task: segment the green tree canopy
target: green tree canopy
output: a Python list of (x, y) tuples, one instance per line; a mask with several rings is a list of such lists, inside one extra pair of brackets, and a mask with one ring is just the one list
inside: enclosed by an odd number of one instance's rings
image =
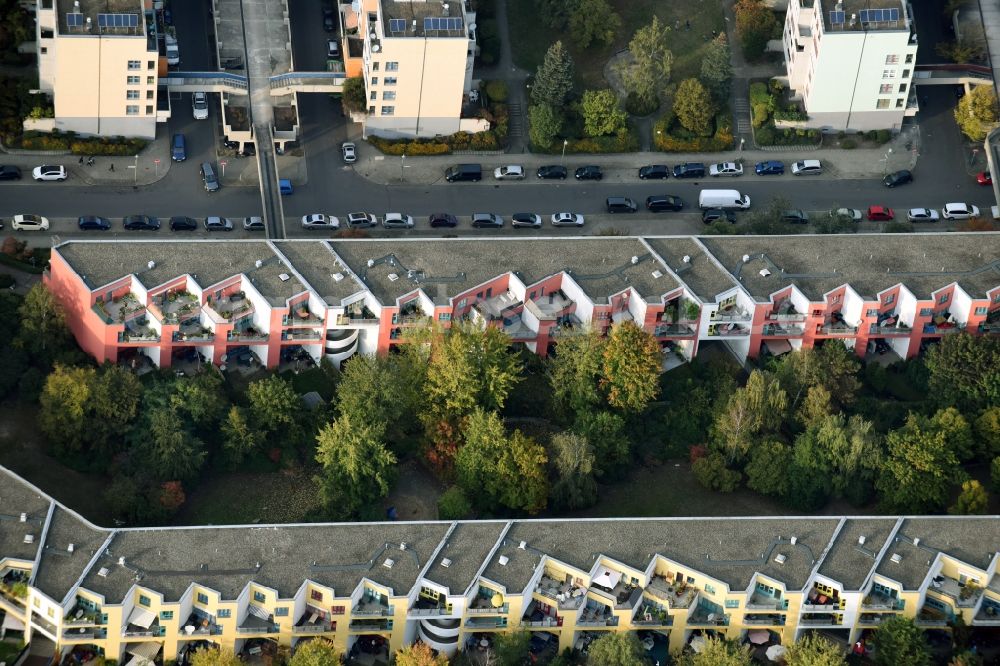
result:
[(96, 372), (93, 368), (68, 367), (57, 364), (47, 378), (40, 398), (39, 425), (59, 456), (82, 451), (89, 440), (89, 419), (91, 407), (91, 394)]
[(712, 428), (711, 443), (731, 461), (743, 460), (760, 435), (777, 433), (781, 426), (787, 407), (787, 397), (777, 378), (770, 373), (754, 370), (749, 377), (746, 386), (734, 392), (725, 407), (718, 415)]
[(989, 499), (986, 490), (978, 480), (971, 479), (962, 483), (962, 489), (954, 505), (949, 509), (949, 513), (956, 515), (965, 515), (986, 514), (987, 512)]
[(599, 388), (606, 339), (593, 329), (584, 333), (560, 338), (558, 345), (558, 353), (546, 358), (554, 402), (557, 408), (563, 415), (571, 417), (589, 412), (605, 400)]
[(194, 651), (190, 662), (191, 666), (241, 666), (246, 663), (230, 649), (213, 647), (214, 648), (204, 648)]
[(792, 454), (792, 448), (786, 444), (776, 439), (768, 439), (762, 442), (757, 442), (750, 451), (749, 460), (745, 468), (747, 487), (760, 493), (776, 497), (783, 497), (788, 494), (791, 478), (787, 464)]
[(368, 103), (368, 96), (365, 87), (365, 82), (363, 76), (349, 77), (344, 82), (341, 95), (342, 104), (346, 111), (350, 112), (361, 113), (366, 111)]
[(539, 12), (542, 22), (549, 28), (557, 32), (565, 32), (568, 27), (570, 18), (576, 10), (579, 0), (538, 0), (538, 6)]
[(613, 90), (609, 89), (588, 90), (583, 93), (581, 104), (581, 110), (584, 120), (584, 131), (587, 135), (592, 137), (616, 134), (626, 128), (627, 115), (620, 105), (619, 99)]
[(588, 646), (587, 663), (596, 666), (645, 666), (649, 663), (645, 656), (644, 650), (638, 638), (634, 632), (621, 633), (617, 632), (603, 632), (600, 637)]
[(574, 64), (570, 54), (561, 41), (556, 41), (548, 49), (542, 63), (538, 68), (531, 89), (531, 100), (534, 105), (547, 105), (553, 109), (559, 109), (567, 102), (574, 85)]
[(657, 341), (651, 334), (630, 321), (613, 326), (602, 352), (601, 385), (606, 392), (608, 403), (612, 406), (628, 412), (640, 412), (659, 395), (659, 376), (662, 369), (662, 355)]
[(737, 0), (734, 9), (736, 17), (736, 30), (742, 44), (742, 49), (746, 58), (750, 60), (757, 60), (763, 56), (767, 46), (767, 42), (780, 26), (774, 12), (760, 0)]
[(388, 442), (399, 442), (408, 434), (416, 430), (417, 422), (414, 416), (422, 411), (422, 388), (426, 375), (426, 362), (412, 345), (406, 345), (401, 353), (386, 355), (357, 355), (344, 365), (342, 375), (336, 390), (337, 409), (341, 416), (349, 416), (354, 423), (384, 423)]
[(249, 404), (249, 411), (254, 421), (266, 435), (279, 431), (286, 432), (297, 424), (297, 419), (302, 409), (301, 399), (292, 386), (290, 382), (276, 375), (271, 375), (265, 378), (250, 383), (247, 390), (247, 397)]
[(621, 18), (613, 9), (607, 0), (576, 0), (576, 6), (569, 18), (569, 27), (571, 36), (577, 47), (584, 49), (597, 42), (609, 47), (613, 42), (622, 26)]
[(881, 623), (874, 636), (874, 663), (878, 666), (898, 666), (902, 664), (909, 666), (928, 666), (932, 663), (923, 632), (920, 628), (915, 625), (912, 618), (901, 615), (892, 615)]
[(700, 484), (709, 489), (725, 493), (732, 492), (739, 486), (742, 476), (740, 472), (729, 468), (722, 454), (713, 451), (695, 460), (692, 466), (692, 472)]
[(562, 508), (571, 509), (583, 508), (594, 504), (597, 499), (597, 490), (594, 474), (595, 457), (593, 448), (585, 437), (573, 432), (562, 432), (552, 436), (550, 443), (550, 461), (555, 471), (555, 480), (551, 493), (554, 504)]
[(842, 407), (852, 404), (861, 384), (857, 376), (860, 368), (860, 363), (854, 353), (843, 345), (830, 342), (819, 347), (785, 355), (777, 371), (783, 385), (791, 398), (791, 408), (797, 409), (810, 388), (820, 386), (826, 391), (835, 407)]
[(974, 425), (974, 429), (976, 436), (981, 443), (983, 449), (987, 454), (990, 457), (1000, 454), (1000, 406), (994, 406), (987, 409), (983, 410), (975, 420)]
[(882, 501), (889, 510), (898, 513), (926, 513), (942, 509), (947, 501), (953, 484), (962, 477), (958, 459), (947, 437), (947, 432), (936, 425), (932, 420), (918, 414), (910, 413), (905, 424), (900, 428), (889, 432), (886, 439), (888, 454), (876, 482)]
[(376, 502), (387, 495), (395, 479), (397, 458), (384, 443), (384, 424), (372, 422), (355, 422), (350, 415), (341, 415), (338, 419), (322, 428), (316, 437), (317, 443), (316, 459), (323, 468), (317, 479), (324, 504), (328, 512), (338, 519), (355, 518)]
[(674, 57), (668, 47), (671, 29), (654, 14), (652, 21), (637, 30), (629, 44), (630, 61), (623, 65), (620, 72), (626, 91), (634, 95), (648, 107), (654, 108), (659, 105), (659, 96), (669, 80)]
[(529, 106), (529, 136), (533, 145), (543, 149), (550, 147), (562, 129), (563, 119), (561, 113), (551, 105), (546, 103), (540, 103)]
[(228, 402), (224, 389), (224, 382), (220, 374), (215, 372), (202, 372), (190, 378), (179, 378), (174, 384), (171, 405), (190, 420), (193, 425), (203, 431), (214, 430), (226, 413)]
[(859, 481), (872, 482), (884, 456), (881, 441), (872, 424), (859, 415), (846, 417), (842, 414), (826, 415), (795, 439), (793, 461), (798, 469), (810, 469), (829, 480), (831, 494), (842, 496), (850, 485)]
[(973, 411), (993, 406), (1000, 406), (1000, 339), (993, 336), (975, 336), (963, 332), (953, 335), (943, 336), (938, 344), (932, 346), (926, 354), (925, 361), (928, 372), (929, 393), (943, 406), (960, 405), (966, 410)]
[(728, 100), (732, 75), (731, 52), (725, 31), (721, 33), (711, 42), (703, 57), (699, 78), (717, 105), (724, 105)]
[(341, 663), (343, 656), (341, 651), (332, 641), (322, 638), (314, 638), (298, 646), (292, 656), (288, 661), (288, 666), (328, 666)]
[(29, 290), (19, 308), (20, 322), (20, 329), (17, 343), (34, 358), (43, 364), (51, 363), (56, 354), (68, 345), (71, 336), (66, 321), (64, 310), (61, 304), (42, 282), (38, 282)]
[(688, 653), (681, 656), (676, 663), (680, 666), (750, 666), (752, 662), (749, 646), (713, 637), (706, 637), (704, 647), (699, 653)]
[(701, 136), (709, 136), (713, 130), (714, 104), (707, 90), (697, 79), (690, 78), (681, 82), (674, 97), (673, 110), (679, 122), (689, 131)]
[(977, 85), (960, 100), (954, 111), (955, 120), (964, 134), (973, 141), (983, 141), (988, 133), (996, 124), (1000, 116), (998, 112), (998, 101), (992, 85)]
[(800, 639), (789, 645), (784, 658), (787, 666), (846, 666), (846, 661), (842, 647), (815, 633), (806, 633)]
[(592, 410), (579, 412), (571, 430), (587, 440), (593, 448), (595, 457), (594, 466), (595, 475), (606, 479), (620, 477), (629, 460), (630, 454), (630, 443), (625, 432), (625, 421), (620, 415), (607, 411)]
[(495, 634), (494, 649), (499, 666), (522, 666), (527, 662), (531, 635), (528, 631), (521, 630), (512, 632)]
[(205, 461), (207, 453), (204, 442), (187, 429), (183, 421), (173, 407), (158, 407), (147, 412), (145, 420), (137, 430), (142, 433), (143, 446), (149, 469), (160, 480), (190, 480), (197, 475)]
[(221, 432), (223, 437), (222, 446), (223, 452), (230, 464), (238, 464), (258, 450), (262, 443), (258, 432), (252, 425), (244, 409), (238, 406), (232, 405), (221, 425)]
[(435, 655), (429, 645), (418, 642), (405, 647), (395, 654), (395, 666), (448, 666), (448, 660), (446, 656), (442, 654)]

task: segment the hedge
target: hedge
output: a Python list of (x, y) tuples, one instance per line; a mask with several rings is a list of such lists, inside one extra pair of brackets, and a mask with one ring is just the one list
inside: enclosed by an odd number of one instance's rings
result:
[[(634, 128), (630, 127), (628, 129), (613, 136), (606, 136), (575, 138), (566, 138), (565, 154), (610, 153), (638, 152), (639, 148), (639, 137)], [(532, 146), (532, 152), (552, 154), (561, 154), (563, 150), (563, 142), (557, 139), (549, 148)]]
[(424, 156), (449, 154), (454, 151), (496, 151), (502, 148), (497, 134), (493, 129), (472, 134), (465, 132), (458, 132), (454, 134), (433, 139), (388, 139), (376, 136), (367, 137), (368, 142), (385, 154), (390, 155)]
[(715, 152), (731, 150), (734, 145), (734, 139), (732, 131), (732, 117), (727, 113), (718, 114), (715, 119), (716, 130), (713, 136), (707, 137), (701, 137), (693, 135), (683, 130), (676, 121), (672, 110), (663, 115), (654, 126), (654, 145), (657, 150), (665, 152)]
[(137, 154), (149, 144), (145, 139), (119, 137), (109, 138), (105, 137), (83, 138), (77, 136), (73, 133), (62, 133), (58, 132), (48, 133), (30, 131), (17, 138), (10, 139), (8, 147), (17, 149), (50, 151), (67, 150), (77, 155), (110, 156), (132, 156)]
[(781, 130), (776, 129), (773, 125), (769, 124), (754, 131), (754, 138), (757, 145), (762, 146), (814, 145), (818, 145), (821, 140), (820, 132), (815, 129), (794, 129), (788, 128)]

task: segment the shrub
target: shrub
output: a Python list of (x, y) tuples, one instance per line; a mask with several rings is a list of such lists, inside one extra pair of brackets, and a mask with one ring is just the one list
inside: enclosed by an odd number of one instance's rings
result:
[(848, 150), (855, 149), (857, 146), (857, 142), (853, 139), (845, 139), (840, 142), (840, 148)]
[(706, 488), (724, 493), (733, 492), (738, 486), (741, 480), (740, 472), (728, 469), (722, 456), (717, 453), (711, 453), (706, 456), (695, 461), (692, 467), (695, 478)]
[(715, 131), (711, 136), (703, 137), (697, 136), (685, 130), (680, 126), (672, 112), (668, 111), (665, 115), (660, 118), (654, 126), (654, 147), (658, 150), (666, 152), (714, 152), (732, 150), (734, 139), (732, 132), (732, 117), (727, 113), (720, 114), (714, 118)]
[(481, 64), (492, 64), (498, 61), (501, 47), (496, 19), (477, 20), (478, 26), (478, 42), (480, 49), (479, 59)]
[(749, 97), (751, 108), (752, 123), (754, 127), (760, 127), (767, 121), (771, 113), (775, 107), (775, 99), (768, 91), (767, 85), (761, 82), (757, 82), (750, 85), (749, 92)]
[(508, 83), (504, 80), (493, 80), (486, 83), (485, 90), (487, 96), (491, 101), (498, 102), (506, 102), (509, 94)]
[(14, 277), (8, 274), (4, 274), (0, 273), (0, 289), (8, 289), (14, 285), (15, 283)]
[(776, 130), (771, 126), (766, 126), (757, 129), (754, 135), (756, 143), (759, 145), (766, 146), (774, 145), (776, 142)]
[(443, 520), (457, 520), (466, 518), (470, 515), (472, 508), (470, 503), (463, 491), (457, 486), (452, 486), (438, 498), (438, 519)]
[(874, 142), (877, 138), (877, 131), (875, 130), (870, 130), (865, 133), (865, 138), (870, 141)]
[(659, 106), (659, 101), (655, 99), (651, 100), (631, 92), (626, 96), (625, 108), (628, 113), (634, 116), (647, 116), (656, 111)]
[(887, 143), (892, 137), (891, 131), (886, 129), (882, 129), (877, 131), (875, 140), (880, 144)]

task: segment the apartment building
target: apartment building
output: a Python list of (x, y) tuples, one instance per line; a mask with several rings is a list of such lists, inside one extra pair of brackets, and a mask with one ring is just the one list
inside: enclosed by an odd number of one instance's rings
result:
[(489, 129), (488, 122), (471, 116), (478, 107), (470, 93), (473, 88), (473, 63), (476, 52), (476, 15), (465, 0), (358, 0), (340, 6), (345, 68), (348, 76), (364, 76), (369, 107), (364, 120), (366, 133), (391, 137), (448, 135), (458, 131), (474, 132)]
[(557, 346), (559, 339), (592, 328), (604, 333), (615, 323), (631, 320), (655, 336), (663, 349), (665, 370), (692, 358), (707, 345), (720, 345), (741, 361), (764, 354), (778, 355), (838, 340), (861, 357), (873, 354), (910, 358), (943, 337), (963, 331), (978, 335), (1000, 333), (1000, 234), (915, 234), (902, 245), (888, 235), (736, 237), (552, 238), (233, 241), (67, 241), (55, 247), (44, 280), (63, 305), (78, 344), (98, 360), (169, 367), (182, 360), (201, 359), (220, 365), (237, 357), (275, 369), (305, 357), (339, 364), (355, 354), (385, 353), (405, 340), (406, 329), (433, 321), (447, 327), (457, 320), (502, 328), (516, 344), (545, 357)]
[(917, 39), (911, 10), (905, 0), (789, 0), (783, 34), (783, 41), (788, 83), (796, 98), (802, 101), (809, 119), (804, 126), (831, 131), (862, 131), (884, 129), (899, 130), (905, 117), (917, 114), (917, 103), (912, 81), (916, 63)]
[(570, 648), (582, 651), (604, 632), (635, 632), (650, 655), (666, 664), (665, 656), (709, 634), (786, 645), (813, 630), (846, 646), (865, 640), (888, 617), (901, 613), (928, 630), (949, 631), (959, 617), (974, 630), (1000, 626), (1000, 560), (994, 539), (1000, 517), (837, 517), (545, 520), (373, 523), (112, 529), (99, 528), (0, 467), (0, 607), (8, 633), (20, 631), (35, 645), (49, 644), (56, 655), (97, 653), (127, 663), (185, 661), (193, 650), (218, 645), (250, 657), (323, 636), (347, 651), (383, 658), (418, 639), (445, 653), (489, 649), (496, 633), (523, 629), (531, 632), (531, 651), (540, 656)]
[(29, 129), (71, 131), (84, 135), (154, 138), (157, 119), (157, 77), (166, 71), (166, 62), (158, 52), (157, 23), (151, 0), (36, 0), (36, 36), (40, 89), (51, 96), (54, 106), (54, 119), (29, 120)]

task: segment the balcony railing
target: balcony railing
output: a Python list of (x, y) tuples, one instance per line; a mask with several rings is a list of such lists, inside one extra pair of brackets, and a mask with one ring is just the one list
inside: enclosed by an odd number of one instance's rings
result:
[(696, 334), (694, 328), (688, 325), (679, 323), (675, 324), (661, 324), (656, 325), (653, 332), (654, 336), (658, 337), (667, 336), (688, 336)]
[(269, 626), (257, 626), (237, 627), (237, 633), (242, 634), (253, 634), (264, 633), (271, 634), (280, 632), (279, 626), (275, 625)]
[(394, 615), (394, 610), (390, 607), (380, 607), (378, 608), (356, 608), (351, 610), (351, 615), (358, 617), (390, 617)]
[(835, 626), (841, 625), (842, 623), (835, 615), (824, 614), (826, 615), (804, 615), (799, 621), (799, 625), (812, 625)]
[(731, 328), (727, 325), (720, 325), (709, 328), (709, 336), (732, 337), (744, 336), (749, 335), (750, 330), (739, 326), (735, 326)]
[(410, 608), (408, 611), (408, 616), (419, 616), (423, 617), (436, 616), (442, 616), (449, 615), (450, 611), (444, 607), (434, 607), (432, 608)]
[(112, 318), (105, 310), (102, 302), (97, 302), (91, 307), (92, 311), (100, 317), (105, 324), (111, 324), (115, 322)]
[(142, 331), (130, 330), (122, 331), (118, 333), (118, 343), (141, 342), (160, 342), (160, 334), (150, 329)]
[(336, 325), (340, 326), (353, 325), (379, 325), (379, 318), (373, 315), (367, 316), (359, 314), (352, 314), (350, 315), (339, 315), (336, 320)]
[(68, 640), (81, 639), (87, 639), (102, 638), (106, 637), (106, 629), (102, 627), (85, 627), (81, 628), (66, 628), (63, 633), (63, 638)]
[(123, 631), (123, 636), (132, 638), (139, 637), (156, 637), (160, 635), (159, 629), (153, 630), (129, 630), (127, 629)]
[(318, 330), (306, 330), (293, 330), (283, 331), (281, 338), (283, 340), (320, 340), (323, 334), (319, 331)]
[(506, 618), (500, 617), (475, 617), (465, 621), (464, 626), (471, 629), (506, 628), (507, 624)]
[(869, 328), (869, 333), (875, 335), (897, 335), (904, 336), (912, 334), (912, 329), (904, 325), (882, 325), (872, 324)]
[(292, 634), (316, 634), (334, 631), (333, 626), (329, 623), (324, 622), (322, 623), (310, 624), (292, 627)]
[(541, 620), (537, 620), (533, 621), (529, 620), (522, 620), (521, 625), (523, 627), (555, 627), (562, 626), (562, 619), (557, 617), (558, 618), (548, 618)]
[(306, 312), (303, 317), (303, 311), (299, 311), (293, 314), (287, 314), (282, 317), (282, 326), (317, 326), (322, 324), (323, 320), (322, 318), (310, 312)]
[(750, 321), (752, 318), (751, 314), (739, 308), (731, 308), (733, 309), (719, 310), (713, 313), (710, 317), (710, 321), (717, 322), (727, 322)]
[(822, 334), (831, 335), (856, 335), (858, 331), (858, 327), (844, 324), (837, 324), (835, 325), (822, 325), (819, 330)]
[(926, 334), (941, 335), (957, 333), (965, 330), (965, 324), (963, 323), (951, 325), (941, 326), (930, 324), (925, 324), (923, 327), (923, 333)]
[(800, 326), (784, 324), (765, 324), (762, 329), (762, 335), (767, 336), (801, 336), (804, 332), (804, 327)]
[(172, 342), (186, 342), (209, 341), (213, 341), (215, 338), (215, 332), (210, 330), (205, 330), (197, 332), (185, 333), (178, 331), (173, 332), (172, 337)]
[(584, 620), (579, 620), (576, 622), (576, 626), (581, 627), (613, 627), (618, 626), (619, 621), (617, 617), (608, 617), (604, 618)]
[(775, 614), (773, 615), (745, 615), (743, 621), (744, 625), (765, 626), (783, 626), (785, 623), (785, 616)]
[(255, 330), (251, 331), (247, 330), (239, 331), (227, 331), (227, 341), (267, 341), (270, 334)]
[(509, 611), (509, 603), (504, 603), (501, 607), (497, 608), (490, 607), (486, 608), (478, 608), (470, 607), (466, 609), (466, 615), (486, 615), (507, 614)]

